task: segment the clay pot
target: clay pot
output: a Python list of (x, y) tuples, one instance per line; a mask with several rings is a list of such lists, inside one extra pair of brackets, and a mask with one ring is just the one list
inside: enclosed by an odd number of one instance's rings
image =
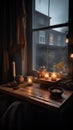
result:
[(19, 83), (23, 83), (24, 82), (24, 78), (23, 75), (19, 75), (17, 76), (17, 80)]

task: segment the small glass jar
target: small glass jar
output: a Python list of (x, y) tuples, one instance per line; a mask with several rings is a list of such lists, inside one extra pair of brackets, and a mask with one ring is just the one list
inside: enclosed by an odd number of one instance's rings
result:
[(45, 66), (41, 66), (41, 67), (39, 71), (40, 77), (43, 78), (44, 78), (46, 73), (46, 69)]
[(23, 83), (24, 82), (24, 78), (23, 75), (19, 75), (18, 77), (18, 81), (19, 83)]

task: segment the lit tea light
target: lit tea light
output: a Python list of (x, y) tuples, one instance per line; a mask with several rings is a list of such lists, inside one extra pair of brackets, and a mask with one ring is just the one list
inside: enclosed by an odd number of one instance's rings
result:
[(57, 76), (56, 73), (52, 73), (51, 78), (52, 81), (56, 81), (57, 80)]
[(47, 72), (44, 77), (47, 81), (49, 78), (49, 74)]
[(72, 58), (73, 60), (73, 53), (71, 53), (70, 58)]
[(33, 84), (32, 77), (33, 76), (28, 76), (27, 79), (28, 85), (32, 85)]

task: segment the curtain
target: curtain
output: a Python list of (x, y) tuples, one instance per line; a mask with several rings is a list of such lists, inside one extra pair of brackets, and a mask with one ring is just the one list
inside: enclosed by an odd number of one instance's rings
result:
[[(0, 28), (1, 26), (0, 35), (1, 33), (0, 42), (0, 46), (2, 47), (2, 51), (0, 48), (2, 54), (2, 58), (1, 56), (0, 59), (2, 63), (2, 69), (1, 67), (2, 71), (1, 73), (2, 77), (2, 83), (9, 81), (10, 77), (12, 73), (11, 74), (12, 69), (10, 65), (13, 59), (14, 55), (15, 55), (19, 52), (17, 51), (21, 51), (21, 63), (22, 71), (24, 71), (24, 67), (27, 65), (23, 63), (26, 63), (26, 58), (23, 58), (27, 56), (24, 56), (28, 54), (24, 53), (26, 45), (26, 14), (25, 9), (24, 0), (14, 0), (16, 1), (10, 0), (11, 1), (6, 2), (8, 1), (3, 1), (3, 4), (2, 2), (0, 6), (1, 8), (1, 15)], [(26, 72), (20, 72), (24, 74)], [(12, 60), (10, 59), (8, 58), (12, 58)], [(22, 53), (23, 51), (23, 55)]]
[[(21, 9), (19, 6), (19, 11), (18, 20), (17, 33), (17, 44), (21, 46), (22, 47), (21, 50), (21, 63), (22, 67), (21, 65), (22, 70), (21, 74), (24, 75), (28, 74), (27, 73), (27, 50), (26, 37), (26, 14), (25, 10), (24, 1), (22, 1), (21, 5)], [(20, 6), (20, 3), (19, 4)]]
[(25, 42), (25, 48), (24, 46), (21, 50), (22, 64), (22, 75), (27, 75), (27, 44)]
[(8, 30), (9, 32), (8, 28), (9, 30), (8, 25), (8, 18), (7, 11), (8, 13), (7, 3), (5, 2), (4, 4), (4, 0), (0, 5), (1, 12), (0, 10), (1, 14), (0, 15), (1, 20), (0, 21), (0, 44), (1, 50), (0, 48), (1, 54), (0, 61), (2, 65), (0, 69), (1, 69), (1, 74), (0, 72), (1, 79), (0, 83), (3, 83), (3, 80), (5, 83), (8, 79), (9, 71), (9, 59), (7, 47), (9, 46), (7, 46), (8, 42), (8, 34), (9, 34)]
[[(20, 49), (18, 48), (23, 48), (25, 44), (26, 40), (26, 36), (25, 32), (26, 28), (26, 16), (25, 9), (24, 0), (15, 0), (15, 3), (12, 2), (12, 4), (10, 1), (10, 5), (12, 8), (13, 9), (10, 8), (10, 9), (12, 13), (10, 16), (10, 24), (11, 22), (10, 29), (11, 29), (10, 32), (10, 40), (9, 49), (9, 53), (13, 55)], [(14, 9), (14, 7), (15, 8), (15, 12)], [(13, 7), (12, 6), (13, 3)], [(15, 4), (15, 7), (14, 6)]]
[[(13, 38), (14, 31), (11, 31), (11, 37), (9, 52), (10, 55), (14, 55), (19, 51), (21, 50), (21, 71), (22, 72), (17, 72), (17, 74), (21, 73), (19, 74), (26, 75), (27, 73), (27, 48), (26, 33), (26, 14), (24, 0), (17, 0), (16, 5), (16, 10), (17, 8), (16, 12), (15, 17), (16, 22), (15, 20), (16, 24), (15, 26), (16, 28), (15, 32), (16, 32), (15, 36), (17, 37)], [(12, 18), (11, 17), (12, 20), (11, 21), (14, 19)], [(14, 38), (15, 41), (13, 41)], [(17, 70), (19, 71), (19, 69)], [(12, 28), (12, 25), (11, 26)]]

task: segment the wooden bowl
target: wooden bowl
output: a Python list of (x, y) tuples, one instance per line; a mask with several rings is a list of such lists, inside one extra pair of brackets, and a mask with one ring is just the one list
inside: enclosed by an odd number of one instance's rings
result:
[(50, 87), (49, 89), (51, 96), (56, 97), (61, 97), (63, 93), (64, 92), (62, 88), (56, 87)]

